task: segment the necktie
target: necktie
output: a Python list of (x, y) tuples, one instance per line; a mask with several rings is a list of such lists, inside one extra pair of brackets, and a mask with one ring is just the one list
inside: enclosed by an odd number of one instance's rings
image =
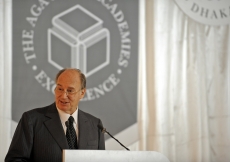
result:
[(68, 123), (67, 127), (66, 136), (68, 144), (70, 148), (71, 149), (75, 149), (79, 148), (77, 146), (77, 138), (75, 130), (73, 126), (74, 119), (71, 115), (68, 120), (69, 125)]

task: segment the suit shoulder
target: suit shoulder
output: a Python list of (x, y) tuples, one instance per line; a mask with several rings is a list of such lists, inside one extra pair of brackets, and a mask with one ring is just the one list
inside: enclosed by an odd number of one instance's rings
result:
[(40, 114), (40, 115), (44, 115), (47, 111), (49, 107), (53, 106), (53, 104), (49, 105), (44, 107), (34, 108), (23, 113), (24, 114), (29, 114), (31, 116), (36, 115), (36, 116)]
[(100, 119), (90, 114), (79, 109), (79, 113), (81, 113), (85, 115), (88, 119), (97, 121), (100, 120)]

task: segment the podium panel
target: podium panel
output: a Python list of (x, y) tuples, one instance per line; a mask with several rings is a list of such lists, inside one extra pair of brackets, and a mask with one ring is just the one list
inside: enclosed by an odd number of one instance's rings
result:
[(143, 162), (169, 162), (169, 160), (162, 154), (157, 152), (151, 151), (120, 151), (102, 150), (63, 150), (63, 162), (83, 162), (81, 161), (88, 162)]

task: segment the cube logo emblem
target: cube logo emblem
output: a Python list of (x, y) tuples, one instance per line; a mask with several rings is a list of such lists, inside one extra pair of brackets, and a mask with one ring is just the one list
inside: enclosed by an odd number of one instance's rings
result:
[[(63, 69), (65, 67), (72, 67), (81, 69), (84, 74), (88, 77), (106, 66), (110, 64), (110, 34), (109, 30), (103, 27), (103, 21), (80, 5), (76, 5), (68, 9), (53, 17), (52, 22), (53, 27), (48, 29), (48, 62), (53, 66), (59, 70)], [(59, 56), (69, 59), (66, 64), (66, 59), (58, 59)], [(60, 48), (60, 47), (64, 50), (56, 50)], [(96, 62), (93, 60), (98, 60)], [(101, 59), (94, 59), (99, 58)]]

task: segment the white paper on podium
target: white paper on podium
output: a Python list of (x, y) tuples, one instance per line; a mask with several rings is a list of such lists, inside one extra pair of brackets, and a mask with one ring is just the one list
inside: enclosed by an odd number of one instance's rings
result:
[(110, 162), (169, 162), (169, 160), (162, 154), (157, 152), (151, 151), (125, 151), (97, 150), (63, 150), (63, 162)]

